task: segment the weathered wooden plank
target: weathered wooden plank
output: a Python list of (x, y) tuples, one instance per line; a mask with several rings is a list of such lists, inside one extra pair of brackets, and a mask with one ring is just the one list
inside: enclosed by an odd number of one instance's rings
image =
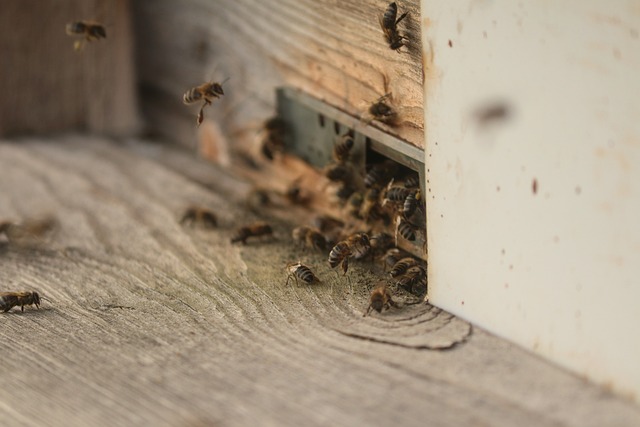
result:
[[(326, 254), (303, 251), (293, 245), (288, 235), (293, 224), (262, 214), (273, 223), (277, 239), (237, 246), (228, 243), (235, 227), (258, 217), (242, 208), (241, 199), (251, 186), (173, 151), (177, 160), (170, 169), (158, 160), (173, 157), (171, 148), (135, 143), (131, 148), (85, 137), (68, 137), (52, 141), (24, 140), (19, 144), (0, 142), (0, 218), (16, 220), (54, 213), (60, 222), (59, 230), (38, 246), (16, 246), (14, 242), (0, 242), (0, 282), (3, 289), (34, 289), (51, 298), (39, 309), (0, 313), (3, 385), (0, 389), (0, 413), (4, 425), (340, 425), (478, 425), (607, 426), (639, 424), (640, 408), (429, 305), (415, 305), (364, 318), (368, 290), (379, 272), (369, 265), (355, 263), (350, 270), (351, 283), (325, 268)], [(208, 231), (178, 225), (182, 208), (194, 202), (212, 207), (219, 215), (220, 229)], [(299, 259), (315, 267), (323, 283), (310, 287), (285, 286), (284, 263)], [(193, 180), (176, 171), (181, 167), (190, 170)]]
[[(255, 127), (256, 123), (274, 113), (275, 87), (287, 84), (298, 88), (359, 117), (368, 108), (368, 104), (389, 91), (393, 93), (393, 103), (401, 114), (402, 122), (398, 127), (387, 130), (415, 145), (423, 146), (423, 76), (421, 59), (420, 14), (419, 2), (414, 0), (399, 3), (400, 12), (410, 13), (399, 25), (400, 31), (408, 37), (408, 45), (399, 53), (387, 48), (377, 18), (386, 8), (389, 2), (291, 0), (281, 1), (224, 1), (188, 1), (177, 7), (171, 1), (147, 2), (134, 2), (134, 14), (140, 49), (137, 59), (141, 83), (144, 89), (142, 102), (151, 128), (174, 140), (195, 146), (197, 138), (194, 124), (197, 108), (180, 105), (182, 94), (189, 88), (213, 78), (219, 81), (230, 78), (225, 85), (225, 96), (206, 111), (205, 117), (218, 121), (227, 135), (248, 127)], [(250, 138), (236, 144), (250, 144)]]
[[(129, 134), (139, 127), (135, 82), (130, 4), (128, 0), (74, 0), (34, 3), (17, 0), (3, 1), (0, 16), (0, 37), (2, 49), (2, 66), (0, 70), (0, 87), (3, 94), (0, 104), (0, 135), (45, 133), (83, 129), (87, 131), (117, 135)], [(98, 20), (106, 26), (107, 38), (87, 45), (80, 53), (73, 50), (74, 39), (65, 33), (65, 25), (78, 20)]]

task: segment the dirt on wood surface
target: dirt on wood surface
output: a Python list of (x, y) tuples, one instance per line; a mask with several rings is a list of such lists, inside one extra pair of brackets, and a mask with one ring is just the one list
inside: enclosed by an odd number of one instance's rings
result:
[[(57, 225), (32, 242), (0, 236), (0, 291), (35, 291), (48, 298), (38, 310), (32, 305), (0, 313), (3, 385), (0, 389), (0, 411), (4, 425), (93, 425), (226, 426), (257, 425), (464, 425), (619, 426), (640, 424), (639, 408), (439, 309), (424, 303), (410, 304), (410, 296), (397, 295), (402, 307), (363, 317), (371, 289), (381, 274), (381, 268), (364, 261), (353, 261), (345, 278), (327, 267), (327, 253), (300, 248), (290, 239), (297, 215), (247, 209), (244, 201), (253, 185), (172, 148), (135, 141), (120, 143), (78, 135), (48, 140), (0, 141), (0, 219), (19, 224), (27, 218), (56, 217)], [(257, 220), (271, 222), (275, 236), (248, 240), (246, 245), (230, 243), (238, 227)], [(192, 204), (207, 207), (216, 213), (218, 226), (211, 229), (179, 223), (185, 209)], [(286, 277), (285, 264), (300, 261), (312, 267), (321, 282), (298, 286)]]

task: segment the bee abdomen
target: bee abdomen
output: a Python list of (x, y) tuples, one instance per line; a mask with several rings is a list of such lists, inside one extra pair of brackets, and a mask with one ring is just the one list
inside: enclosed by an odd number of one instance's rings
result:
[(196, 102), (200, 100), (202, 96), (200, 92), (195, 89), (197, 88), (193, 88), (189, 90), (183, 95), (183, 102), (186, 104), (190, 104)]
[(397, 6), (395, 2), (390, 3), (385, 12), (382, 20), (384, 27), (388, 29), (395, 28), (397, 12)]
[(348, 244), (342, 240), (334, 246), (330, 252), (328, 261), (331, 268), (337, 267), (343, 260), (349, 256), (351, 251)]
[(398, 225), (398, 231), (400, 235), (404, 238), (409, 241), (413, 241), (416, 240), (416, 231), (415, 227), (403, 219), (401, 219)]
[(299, 265), (301, 266), (298, 266), (295, 272), (298, 278), (299, 278), (304, 282), (308, 284), (312, 283), (318, 280), (317, 278), (311, 270), (310, 268), (304, 265)]

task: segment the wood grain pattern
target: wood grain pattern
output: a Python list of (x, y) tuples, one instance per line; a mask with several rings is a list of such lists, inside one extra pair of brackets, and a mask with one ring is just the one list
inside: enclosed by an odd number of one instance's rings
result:
[[(65, 0), (35, 4), (18, 0), (3, 1), (0, 16), (0, 45), (2, 49), (2, 66), (0, 70), (0, 89), (3, 95), (0, 101), (0, 135), (39, 134), (69, 130), (79, 130), (116, 135), (130, 134), (139, 127), (135, 82), (130, 4), (128, 0)], [(87, 45), (81, 53), (73, 50), (74, 39), (65, 33), (66, 24), (78, 20), (97, 20), (106, 24), (107, 38)]]
[(198, 109), (181, 105), (182, 94), (189, 88), (212, 78), (222, 81), (229, 76), (224, 98), (205, 111), (205, 117), (219, 122), (227, 136), (250, 127), (274, 114), (275, 88), (282, 85), (293, 86), (359, 117), (367, 108), (369, 104), (388, 91), (392, 92), (394, 105), (401, 115), (402, 125), (387, 130), (414, 145), (424, 146), (423, 77), (421, 54), (419, 1), (413, 0), (399, 3), (400, 12), (410, 12), (398, 28), (409, 37), (409, 45), (400, 53), (392, 51), (385, 43), (378, 19), (389, 3), (385, 1), (365, 2), (358, 0), (339, 1), (315, 0), (259, 1), (255, 0), (187, 1), (176, 7), (174, 2), (164, 0), (155, 2), (134, 2), (134, 14), (140, 50), (137, 58), (143, 97), (142, 102), (151, 130), (163, 136), (192, 146), (196, 145), (195, 117)]
[[(610, 426), (637, 425), (640, 421), (639, 408), (432, 306), (417, 304), (363, 318), (368, 289), (378, 273), (369, 264), (353, 263), (350, 283), (325, 267), (326, 255), (297, 249), (288, 238), (293, 222), (263, 214), (274, 225), (277, 239), (237, 246), (228, 243), (235, 227), (258, 217), (241, 206), (250, 185), (168, 147), (137, 142), (121, 144), (83, 137), (67, 137), (54, 140), (26, 140), (0, 143), (0, 218), (16, 220), (55, 213), (60, 223), (58, 231), (38, 246), (22, 246), (0, 241), (0, 283), (3, 290), (33, 289), (50, 298), (41, 308), (0, 314), (3, 384), (0, 390), (0, 414), (4, 425), (138, 425), (189, 426), (294, 425), (471, 425)], [(181, 210), (191, 202), (209, 206), (219, 214), (220, 229), (208, 231), (178, 225)], [(323, 283), (309, 287), (285, 286), (284, 263), (300, 259), (314, 267)]]

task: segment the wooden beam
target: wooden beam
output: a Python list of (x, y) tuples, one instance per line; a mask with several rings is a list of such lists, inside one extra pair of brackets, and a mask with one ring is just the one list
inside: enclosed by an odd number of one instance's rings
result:
[[(0, 218), (17, 222), (28, 217), (55, 216), (60, 224), (56, 232), (34, 245), (0, 239), (0, 290), (36, 290), (48, 298), (37, 311), (33, 306), (0, 313), (3, 381), (0, 403), (3, 425), (96, 426), (129, 425), (390, 425), (423, 426), (427, 423), (444, 426), (483, 425), (595, 426), (640, 424), (639, 408), (435, 307), (419, 303), (362, 318), (370, 289), (382, 273), (374, 265), (355, 262), (349, 270), (350, 281), (326, 268), (326, 254), (302, 250), (289, 239), (296, 213), (286, 221), (266, 210), (256, 214), (245, 209), (242, 201), (251, 187), (242, 180), (168, 146), (139, 142), (123, 144), (79, 136), (53, 139), (26, 139), (0, 142)], [(245, 246), (228, 243), (236, 227), (259, 218), (273, 223), (276, 239), (251, 242)], [(220, 227), (210, 231), (177, 223), (185, 207), (194, 202), (216, 210)], [(284, 263), (300, 260), (313, 266), (322, 282), (313, 286), (285, 285)]]

